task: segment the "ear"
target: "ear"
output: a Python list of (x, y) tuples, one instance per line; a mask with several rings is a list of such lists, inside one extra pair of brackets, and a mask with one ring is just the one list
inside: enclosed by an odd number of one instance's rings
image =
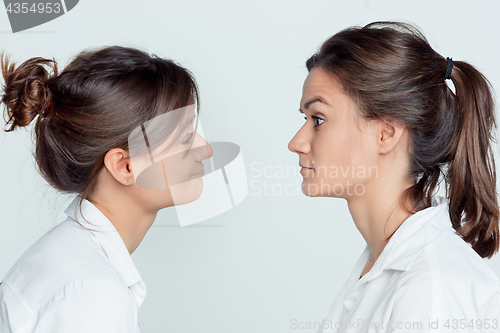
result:
[(379, 152), (382, 154), (386, 154), (392, 151), (396, 146), (403, 138), (403, 133), (405, 132), (405, 128), (404, 124), (394, 119), (387, 118), (380, 120), (379, 126), (378, 137), (377, 142), (379, 146)]
[[(106, 154), (104, 158), (104, 164), (111, 176), (115, 178), (116, 181), (124, 185), (131, 185), (134, 179), (131, 166), (129, 153), (123, 149), (119, 148), (114, 148), (109, 150)], [(130, 183), (127, 181), (130, 180)]]

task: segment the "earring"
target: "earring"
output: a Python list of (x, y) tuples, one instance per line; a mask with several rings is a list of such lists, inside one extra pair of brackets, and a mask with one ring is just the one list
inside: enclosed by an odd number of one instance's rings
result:
[(128, 178), (127, 183), (130, 183), (130, 179), (129, 180)]

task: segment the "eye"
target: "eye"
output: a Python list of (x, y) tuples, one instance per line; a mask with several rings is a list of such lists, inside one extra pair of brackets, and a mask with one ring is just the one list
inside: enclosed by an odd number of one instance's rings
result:
[(304, 116), (304, 119), (307, 120), (307, 118), (308, 117)]
[(188, 136), (188, 137), (184, 142), (183, 140), (183, 144), (188, 144), (190, 143), (193, 136), (193, 132), (191, 132)]
[[(316, 127), (320, 125), (324, 122), (324, 119), (321, 118), (316, 116), (312, 116), (312, 118), (313, 118), (316, 125), (314, 126)], [(318, 121), (321, 121), (319, 124)]]

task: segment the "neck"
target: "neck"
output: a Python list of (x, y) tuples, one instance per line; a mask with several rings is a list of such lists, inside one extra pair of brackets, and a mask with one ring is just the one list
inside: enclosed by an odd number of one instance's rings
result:
[(149, 211), (145, 210), (143, 205), (134, 200), (133, 197), (128, 196), (122, 191), (113, 191), (113, 194), (100, 192), (92, 196), (89, 200), (94, 205), (107, 217), (117, 230), (131, 255), (137, 248), (143, 239), (145, 235), (155, 220), (158, 211)]
[(383, 180), (379, 178), (365, 186), (365, 191), (362, 196), (352, 197), (347, 199), (348, 207), (354, 222), (370, 249), (371, 255), (371, 262), (374, 263), (380, 255), (391, 237), (396, 230), (411, 215), (400, 203), (400, 198), (404, 190), (411, 185), (402, 181), (396, 182), (388, 182), (386, 178)]

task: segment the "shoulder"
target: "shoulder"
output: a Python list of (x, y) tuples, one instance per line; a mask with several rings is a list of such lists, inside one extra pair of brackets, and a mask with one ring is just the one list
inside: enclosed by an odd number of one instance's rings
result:
[(130, 333), (138, 320), (138, 310), (130, 292), (127, 287), (114, 283), (108, 279), (94, 279), (77, 280), (64, 286), (36, 308), (27, 307), (23, 300), (18, 298), (15, 291), (9, 288), (8, 284), (0, 286), (0, 296), (4, 301), (0, 307), (1, 312), (6, 314), (0, 321), (0, 328), (9, 328), (9, 331), (15, 331), (21, 328), (31, 331), (53, 332), (57, 326), (57, 332), (116, 332), (121, 331)]
[(500, 279), (491, 268), (485, 262), (453, 229), (449, 229), (429, 244), (423, 249), (407, 271), (402, 273), (397, 284), (397, 295), (402, 300), (412, 299), (429, 313), (443, 317), (463, 314), (476, 317), (486, 313), (495, 313), (498, 317), (500, 313)]
[(419, 261), (416, 262), (416, 268), (425, 269), (432, 273), (432, 277), (436, 280), (447, 286), (446, 290), (455, 291), (461, 290), (463, 294), (464, 287), (470, 287), (474, 295), (483, 297), (495, 292), (500, 292), (500, 279), (496, 274), (491, 267), (486, 264), (485, 259), (481, 258), (455, 231), (454, 229), (450, 229), (424, 249), (423, 253)]
[(30, 311), (35, 311), (44, 304), (52, 297), (69, 286), (76, 286), (83, 281), (95, 281), (99, 281), (100, 286), (106, 281), (112, 281), (116, 284), (125, 285), (116, 271), (107, 258), (106, 254), (93, 234), (74, 221), (69, 219), (48, 231), (23, 254), (7, 273), (3, 281)]

